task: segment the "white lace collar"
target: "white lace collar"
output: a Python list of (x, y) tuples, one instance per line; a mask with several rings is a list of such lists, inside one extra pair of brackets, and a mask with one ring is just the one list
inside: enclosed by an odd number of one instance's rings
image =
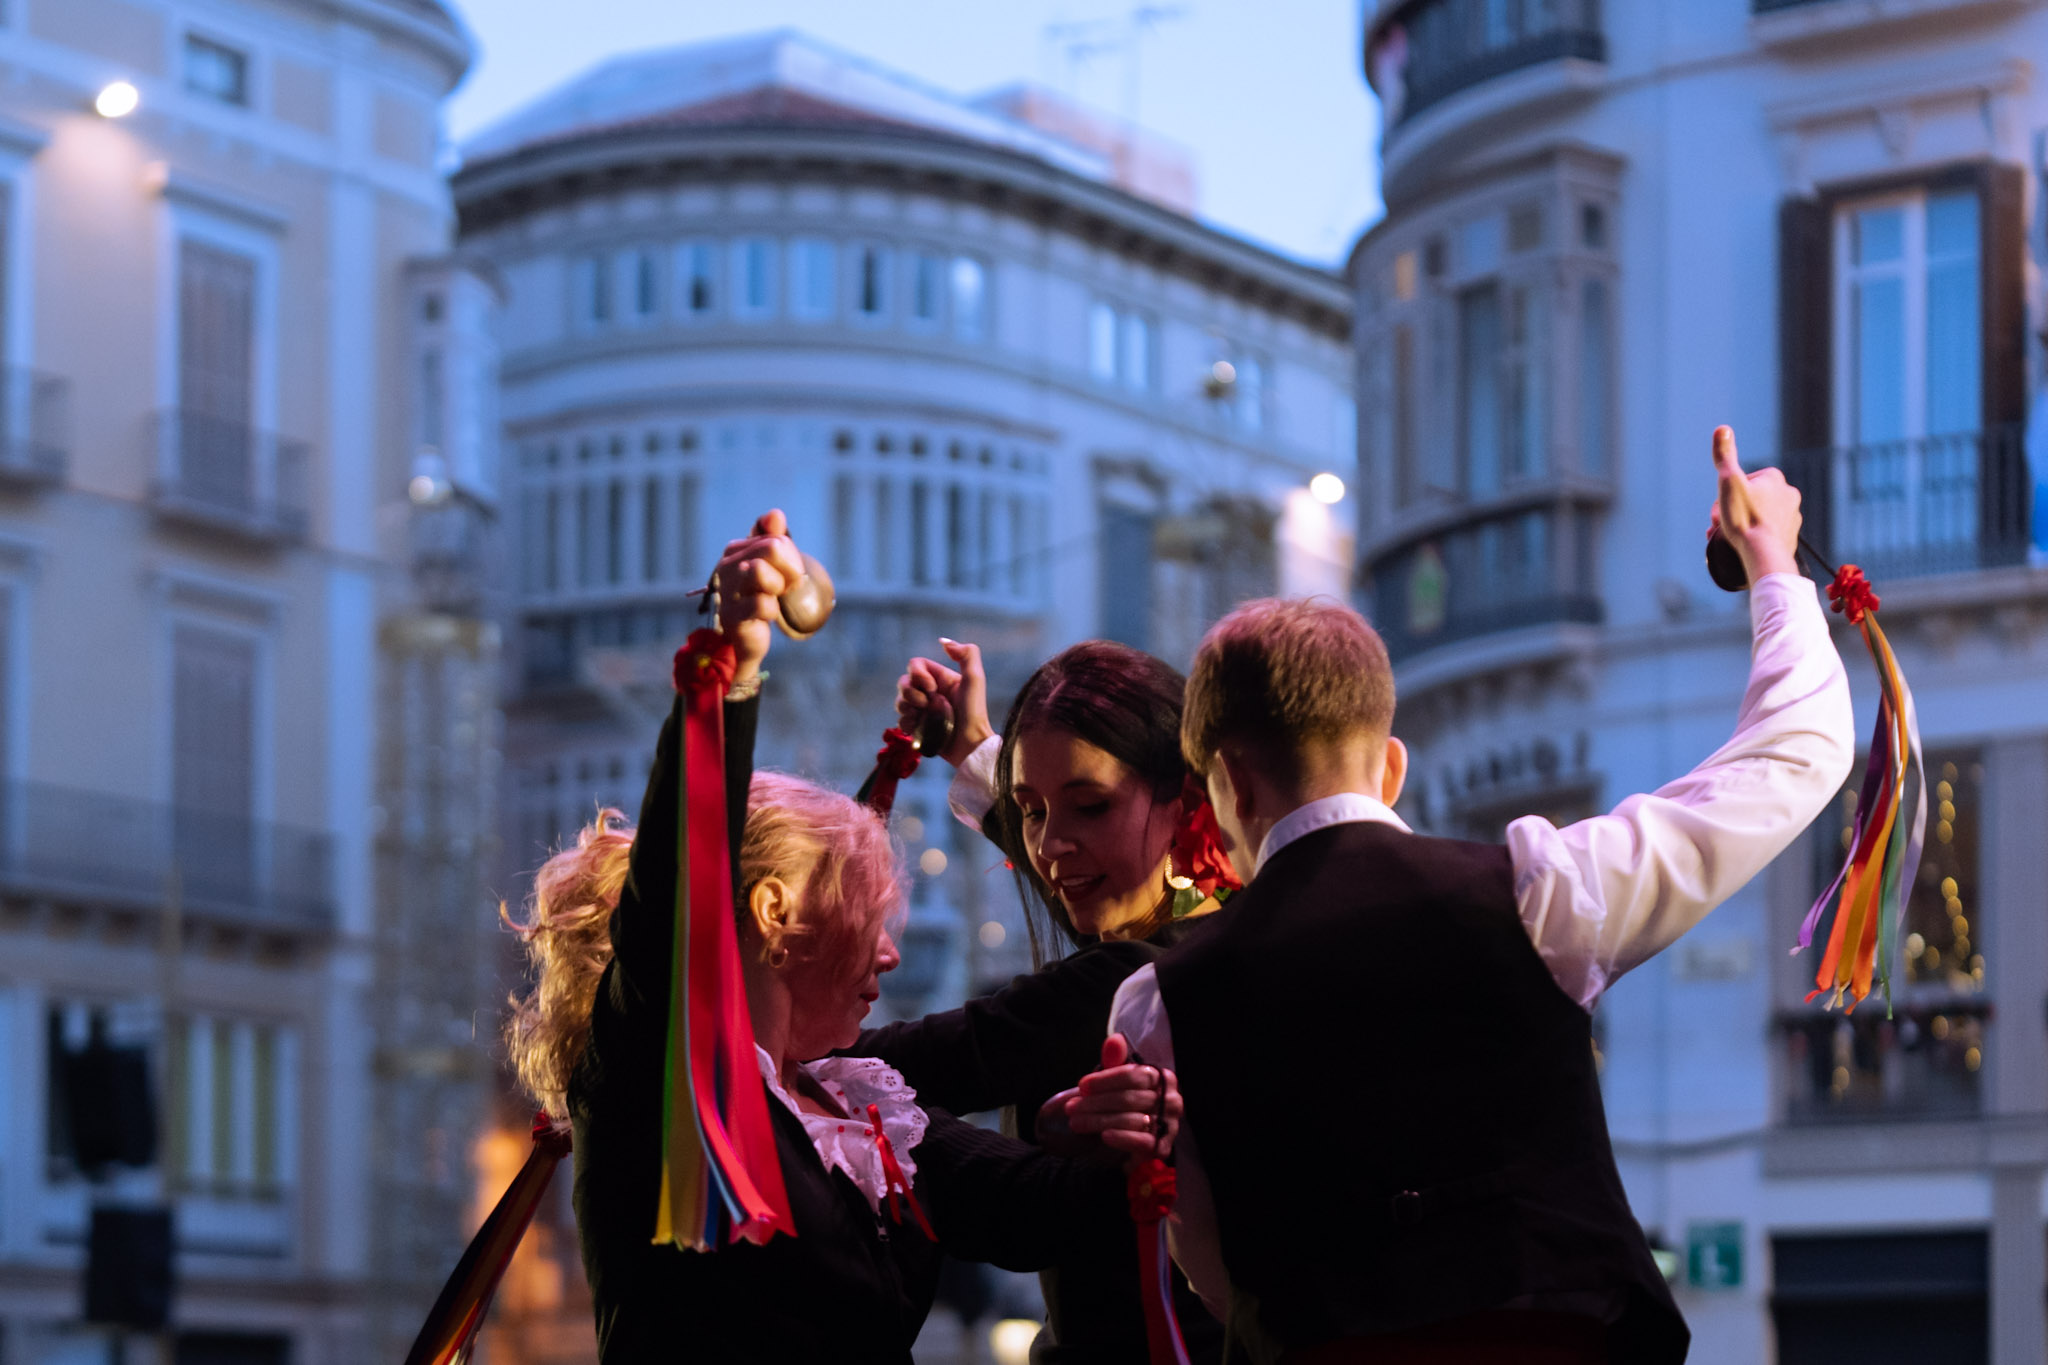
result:
[(867, 1106), (875, 1104), (905, 1182), (915, 1184), (916, 1168), (912, 1153), (925, 1136), (928, 1120), (903, 1076), (878, 1058), (832, 1057), (801, 1065), (803, 1070), (815, 1080), (847, 1114), (857, 1116), (843, 1119), (804, 1111), (782, 1086), (771, 1057), (756, 1044), (762, 1077), (771, 1093), (802, 1122), (825, 1167), (843, 1172), (862, 1192), (878, 1215), (887, 1190), (878, 1145), (866, 1116)]

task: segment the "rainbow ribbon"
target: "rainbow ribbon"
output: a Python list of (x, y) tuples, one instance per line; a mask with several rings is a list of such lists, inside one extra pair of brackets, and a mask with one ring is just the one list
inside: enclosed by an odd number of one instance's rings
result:
[[(1877, 668), (1881, 693), (1865, 776), (1855, 809), (1849, 850), (1839, 873), (1806, 914), (1793, 953), (1810, 946), (1830, 905), (1835, 907), (1811, 1000), (1831, 992), (1828, 1008), (1845, 1003), (1848, 1012), (1872, 993), (1873, 982), (1883, 990), (1888, 1018), (1892, 1012), (1891, 967), (1903, 912), (1916, 880), (1924, 844), (1927, 804), (1924, 762), (1914, 700), (1876, 616), (1880, 601), (1857, 566), (1846, 563), (1834, 576), (1827, 590), (1833, 609), (1859, 628)], [(1911, 825), (1902, 832), (1900, 816), (1911, 803)]]
[(557, 1164), (571, 1151), (570, 1130), (541, 1112), (533, 1120), (533, 1150), (452, 1271), (405, 1360), (405, 1365), (464, 1365), (469, 1360), (495, 1292), (540, 1204)]
[(676, 842), (677, 858), (671, 989), (665, 1057), (661, 1184), (653, 1242), (702, 1252), (739, 1239), (762, 1244), (778, 1232), (795, 1235), (760, 1073), (739, 959), (733, 907), (724, 768), (723, 701), (736, 669), (731, 648), (715, 631), (697, 630), (675, 657), (675, 684), (683, 700)]

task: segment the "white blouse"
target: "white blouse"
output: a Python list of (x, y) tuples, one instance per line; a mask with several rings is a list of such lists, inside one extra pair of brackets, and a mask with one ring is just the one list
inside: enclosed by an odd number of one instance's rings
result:
[(849, 1117), (841, 1118), (808, 1112), (783, 1088), (771, 1057), (756, 1044), (762, 1077), (771, 1093), (802, 1122), (825, 1167), (843, 1172), (862, 1192), (878, 1215), (888, 1190), (873, 1127), (865, 1117), (869, 1104), (876, 1105), (885, 1133), (907, 1184), (915, 1184), (916, 1166), (911, 1154), (925, 1135), (929, 1120), (916, 1101), (916, 1094), (899, 1073), (878, 1058), (830, 1057), (801, 1066)]

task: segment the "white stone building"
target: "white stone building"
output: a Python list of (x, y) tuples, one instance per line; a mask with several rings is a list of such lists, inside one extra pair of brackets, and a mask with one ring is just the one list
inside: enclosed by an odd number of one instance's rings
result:
[[(1746, 606), (1712, 588), (1700, 564), (1712, 426), (1731, 421), (1749, 462), (1778, 462), (1804, 491), (1809, 535), (1831, 555), (1867, 567), (1918, 702), (1934, 790), (1927, 861), (1909, 911), (1895, 1018), (1874, 1002), (1847, 1019), (1804, 1002), (1816, 963), (1785, 952), (1839, 851), (1842, 817), (1831, 814), (1754, 885), (1610, 994), (1598, 1013), (1609, 1117), (1636, 1212), (1677, 1256), (1677, 1289), (1702, 1362), (1882, 1360), (2039, 1362), (2045, 1357), (2043, 1173), (2048, 1170), (2048, 923), (2041, 911), (2048, 850), (2048, 578), (2030, 556), (2035, 492), (2021, 431), (2042, 387), (2043, 146), (2048, 134), (2048, 7), (2016, 0), (1558, 0), (1553, 4), (1387, 0), (1366, 6), (1364, 71), (1383, 102), (1386, 216), (1356, 247), (1361, 597), (1394, 650), (1415, 774), (1407, 807), (1428, 828), (1494, 837), (1513, 815), (1587, 813), (1686, 770), (1729, 733), (1746, 672)], [(1867, 728), (1876, 687), (1861, 641), (1838, 634)], [(1425, 1019), (1393, 1045), (1428, 1047)]]
[[(0, 1359), (14, 1365), (115, 1360), (115, 1339), (81, 1323), (90, 1207), (168, 1205), (176, 1244), (169, 1332), (126, 1342), (127, 1361), (344, 1363), (379, 1358), (459, 1247), (469, 1151), (488, 1068), (436, 1072), (467, 1035), (480, 981), (465, 982), (460, 1005), (393, 991), (396, 919), (436, 899), (487, 925), (478, 869), (454, 864), (489, 849), (489, 828), (441, 845), (444, 882), (396, 886), (411, 832), (380, 816), (417, 805), (419, 773), (483, 772), (438, 794), (433, 829), (473, 826), (492, 771), (490, 629), (431, 615), (450, 594), (415, 590), (408, 488), (418, 450), (433, 414), (464, 409), (440, 374), (488, 373), (489, 352), (442, 335), (479, 288), (451, 264), (407, 264), (446, 250), (453, 216), (438, 165), (440, 103), (472, 61), (470, 38), (440, 0), (13, 0), (0, 9), (0, 829)], [(154, 1158), (90, 1183), (79, 1169), (115, 1093), (135, 1098), (117, 1134), (156, 1128)], [(385, 1090), (416, 1074), (439, 1074), (459, 1129), (384, 1125)], [(379, 697), (409, 716), (438, 696), (471, 708), (469, 730), (437, 722), (378, 751)], [(96, 1033), (141, 1072), (139, 1091), (97, 1090), (80, 1055)], [(444, 687), (467, 650), (482, 678)]]
[[(1184, 210), (1193, 175), (1183, 156), (1034, 90), (961, 100), (795, 34), (781, 33), (615, 59), (516, 113), (469, 144), (454, 182), (462, 255), (504, 280), (503, 383), (510, 559), (507, 844), (514, 868), (529, 868), (604, 800), (634, 812), (666, 688), (667, 658), (694, 621), (694, 599), (723, 543), (773, 505), (837, 576), (839, 614), (816, 641), (777, 649), (762, 759), (854, 787), (872, 763), (903, 662), (948, 635), (987, 645), (1001, 700), (1041, 658), (1078, 639), (1108, 634), (1185, 663), (1200, 629), (1239, 597), (1279, 588), (1346, 590), (1350, 503), (1328, 510), (1306, 493), (1312, 476), (1352, 458), (1348, 295), (1338, 279), (1197, 223)], [(944, 818), (942, 773), (906, 785), (902, 827), (921, 870), (904, 966), (885, 983), (896, 1010), (941, 1006), (1027, 962), (1010, 882), (991, 850)]]

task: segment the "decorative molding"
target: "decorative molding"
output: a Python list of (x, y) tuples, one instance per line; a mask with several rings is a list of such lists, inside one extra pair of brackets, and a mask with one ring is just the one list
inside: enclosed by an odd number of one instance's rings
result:
[(1767, 104), (1765, 112), (1769, 126), (1778, 131), (1807, 130), (1821, 125), (1865, 119), (1883, 120), (1921, 106), (1970, 100), (1985, 102), (2002, 95), (2024, 93), (2031, 83), (2031, 64), (2017, 57), (1995, 62), (1936, 68), (1918, 76), (1888, 81), (1878, 87), (1865, 82)]
[(185, 172), (160, 161), (151, 163), (145, 168), (144, 181), (146, 190), (167, 200), (220, 217), (228, 218), (273, 235), (283, 236), (291, 225), (291, 216), (288, 211), (265, 201), (195, 179)]
[(188, 609), (238, 620), (267, 630), (275, 627), (287, 602), (283, 594), (232, 580), (172, 567), (154, 566), (145, 571), (145, 587), (151, 598), (161, 605)]

